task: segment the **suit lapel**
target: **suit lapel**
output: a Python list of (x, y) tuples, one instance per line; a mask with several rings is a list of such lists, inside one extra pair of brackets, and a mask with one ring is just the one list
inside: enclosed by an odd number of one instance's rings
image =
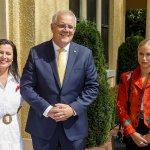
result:
[(142, 90), (142, 79), (140, 73), (141, 75), (140, 67), (139, 67), (135, 69), (132, 76), (132, 83), (136, 85), (136, 86)]
[[(59, 77), (57, 66), (55, 54), (54, 49), (52, 42), (51, 40), (50, 42), (47, 49), (46, 54), (47, 56), (50, 61), (51, 69), (52, 67), (53, 74), (60, 88), (61, 88), (64, 87), (67, 83), (67, 81), (70, 75), (70, 73), (72, 69), (76, 58), (78, 53), (78, 49), (77, 48), (74, 44), (74, 43), (71, 42), (70, 45), (68, 58), (65, 74), (64, 81), (62, 87), (61, 86), (60, 82)], [(51, 53), (51, 54), (48, 53), (52, 52)]]
[(72, 69), (76, 59), (78, 53), (78, 49), (77, 48), (74, 44), (75, 43), (71, 43), (70, 45), (68, 59), (66, 68), (64, 80), (63, 85), (64, 87), (67, 83), (67, 81), (70, 75), (70, 73)]
[[(59, 86), (60, 87), (61, 87), (60, 80), (59, 82), (59, 77), (57, 67), (56, 59), (54, 49), (52, 42), (51, 40), (49, 46), (48, 44), (47, 52), (47, 56), (50, 61), (51, 69), (52, 67), (53, 74)], [(50, 53), (52, 54), (49, 54)]]

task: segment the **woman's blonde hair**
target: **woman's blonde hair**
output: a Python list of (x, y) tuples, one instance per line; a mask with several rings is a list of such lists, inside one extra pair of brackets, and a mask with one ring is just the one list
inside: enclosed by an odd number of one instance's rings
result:
[(141, 41), (138, 46), (138, 49), (144, 46), (150, 46), (150, 39), (145, 39)]

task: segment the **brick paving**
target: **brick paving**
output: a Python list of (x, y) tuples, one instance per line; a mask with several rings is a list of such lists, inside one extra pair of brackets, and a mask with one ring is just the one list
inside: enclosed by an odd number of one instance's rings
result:
[(112, 150), (111, 143), (110, 141), (105, 144), (99, 147), (95, 147), (87, 149), (85, 150)]

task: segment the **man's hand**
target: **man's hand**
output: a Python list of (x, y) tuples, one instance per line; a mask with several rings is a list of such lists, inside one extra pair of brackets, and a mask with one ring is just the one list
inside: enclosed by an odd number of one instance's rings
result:
[(55, 120), (55, 114), (59, 113), (60, 109), (59, 111), (59, 108), (58, 108), (54, 106), (53, 106), (48, 113), (48, 117), (49, 117)]
[(49, 111), (48, 116), (55, 120), (56, 122), (61, 121), (67, 120), (68, 118), (74, 115), (74, 111), (73, 110), (69, 105), (65, 104), (57, 103), (59, 104), (55, 104), (55, 106)]

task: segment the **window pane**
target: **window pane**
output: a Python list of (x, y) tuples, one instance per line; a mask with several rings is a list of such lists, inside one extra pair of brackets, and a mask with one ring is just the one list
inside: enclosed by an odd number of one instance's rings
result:
[(102, 0), (102, 23), (101, 34), (103, 42), (104, 48), (104, 53), (106, 61), (106, 62), (110, 61), (107, 59), (109, 58), (108, 54), (109, 56), (108, 49), (108, 41), (109, 27), (109, 23), (108, 25), (109, 21), (109, 0)]
[(69, 0), (69, 9), (74, 12), (77, 18), (79, 18), (80, 10), (80, 5), (79, 7), (80, 3), (80, 0)]
[(108, 61), (108, 27), (102, 27), (102, 32), (101, 30), (102, 33), (101, 34), (104, 48), (104, 55), (107, 63)]
[(92, 22), (96, 22), (96, 0), (87, 0), (87, 19)]
[(109, 9), (109, 0), (102, 0), (102, 24), (104, 24), (108, 25)]

